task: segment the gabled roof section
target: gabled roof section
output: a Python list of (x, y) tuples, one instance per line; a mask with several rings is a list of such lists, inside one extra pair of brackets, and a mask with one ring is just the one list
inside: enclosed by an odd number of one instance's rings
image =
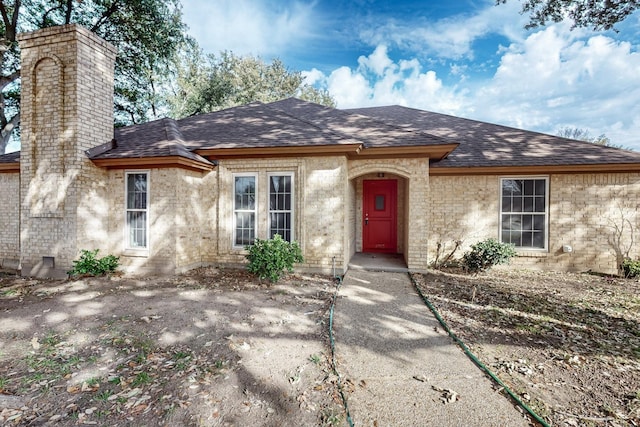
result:
[(16, 152), (0, 155), (0, 173), (20, 173), (20, 152), (18, 151)]
[(301, 120), (273, 107), (269, 104), (256, 102), (246, 105), (190, 117), (177, 121), (188, 147), (202, 155), (217, 158), (264, 155), (300, 155), (306, 152), (313, 153), (319, 152), (324, 154), (356, 152), (362, 143), (354, 138), (336, 134), (331, 131)]
[(114, 139), (110, 142), (87, 151), (87, 155), (96, 165), (109, 168), (152, 167), (180, 167), (188, 169), (205, 171), (213, 168), (216, 165), (198, 154), (192, 152), (185, 146), (184, 139), (175, 120), (166, 118), (155, 121), (116, 129)]
[(341, 154), (359, 158), (374, 156), (421, 155), (442, 158), (457, 146), (440, 138), (407, 130), (364, 116), (350, 113), (291, 98), (267, 104), (254, 103), (217, 112), (182, 119), (178, 123), (188, 145), (199, 153), (214, 158), (257, 154), (268, 155)]
[(510, 173), (517, 169), (518, 173), (555, 172), (593, 172), (640, 171), (640, 153), (627, 150), (610, 147), (493, 124), (399, 106), (352, 109), (345, 111), (369, 116), (415, 132), (423, 132), (431, 135), (456, 141), (460, 144), (446, 159), (431, 162), (430, 174), (503, 173)]

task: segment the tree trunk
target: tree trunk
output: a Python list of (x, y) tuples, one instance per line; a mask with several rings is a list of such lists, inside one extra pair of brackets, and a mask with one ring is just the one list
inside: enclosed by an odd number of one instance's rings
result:
[(19, 113), (14, 116), (11, 119), (7, 124), (7, 125), (2, 128), (0, 132), (0, 155), (5, 153), (7, 146), (9, 142), (14, 129), (20, 121), (20, 115)]

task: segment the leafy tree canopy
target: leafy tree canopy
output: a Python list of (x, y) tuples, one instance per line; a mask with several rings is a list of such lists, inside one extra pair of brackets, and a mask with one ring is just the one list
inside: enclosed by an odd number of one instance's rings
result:
[(182, 22), (179, 0), (16, 0), (12, 1), (0, 0), (0, 11), (2, 21), (0, 25), (0, 66), (2, 73), (0, 80), (0, 153), (3, 153), (12, 131), (20, 121), (19, 88), (20, 57), (16, 37), (17, 33), (58, 25), (73, 23), (81, 24), (116, 46), (118, 50), (115, 80), (115, 101), (116, 123), (123, 124), (141, 122), (153, 117), (158, 101), (156, 83), (169, 69), (176, 50), (184, 40), (185, 26)]
[(588, 130), (579, 128), (565, 127), (558, 130), (557, 135), (561, 137), (566, 138), (588, 142), (599, 145), (607, 146), (617, 148), (625, 148), (621, 145), (613, 144), (608, 137), (604, 133), (596, 137), (592, 137)]
[(212, 55), (205, 55), (195, 43), (186, 43), (178, 62), (177, 77), (174, 82), (167, 100), (169, 107), (169, 115), (177, 119), (197, 114), (205, 113), (248, 103), (254, 101), (271, 102), (294, 96), (313, 102), (334, 107), (335, 102), (328, 92), (317, 89), (305, 83), (300, 72), (289, 70), (281, 60), (277, 59), (268, 64), (260, 58), (251, 56), (239, 56), (227, 51), (223, 52), (218, 56)]
[[(608, 30), (614, 28), (615, 24), (625, 19), (640, 7), (640, 1), (636, 0), (523, 0), (522, 13), (530, 15), (530, 21), (526, 28), (533, 28), (545, 25), (549, 22), (559, 22), (568, 18), (574, 21), (574, 27), (591, 28), (595, 30)], [(496, 0), (496, 4), (503, 4), (508, 0)]]

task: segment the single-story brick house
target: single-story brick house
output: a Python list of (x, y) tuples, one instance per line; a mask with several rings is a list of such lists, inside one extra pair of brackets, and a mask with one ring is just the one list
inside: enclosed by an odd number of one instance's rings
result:
[(640, 154), (527, 131), (398, 106), (337, 110), (291, 98), (268, 104), (256, 103), (179, 120), (165, 119), (114, 130), (112, 117), (113, 65), (116, 53), (113, 47), (82, 27), (70, 25), (21, 34), (22, 70), (21, 152), (0, 156), (0, 258), (3, 265), (19, 267), (24, 275), (55, 276), (68, 270), (81, 249), (100, 249), (102, 254), (118, 254), (124, 267), (132, 272), (177, 272), (204, 265), (230, 265), (244, 262), (245, 248), (255, 238), (267, 238), (277, 233), (301, 244), (305, 260), (300, 270), (343, 272), (356, 252), (385, 252), (402, 254), (409, 269), (424, 270), (456, 241), (462, 241), (462, 250), (482, 238), (493, 237), (516, 244), (519, 253), (515, 265), (561, 270), (588, 270), (615, 273), (622, 256), (639, 256), (638, 240), (640, 187)]

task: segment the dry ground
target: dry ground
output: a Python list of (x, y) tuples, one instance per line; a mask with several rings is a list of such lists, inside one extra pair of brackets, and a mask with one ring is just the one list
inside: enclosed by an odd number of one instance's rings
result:
[(640, 426), (640, 285), (637, 281), (583, 274), (549, 273), (500, 269), (476, 277), (450, 272), (436, 272), (415, 276), (421, 289), (437, 308), (456, 335), (468, 345), (472, 351), (533, 409), (553, 426)]
[[(208, 426), (261, 425), (270, 426), (345, 425), (344, 415), (336, 393), (336, 381), (328, 364), (327, 311), (336, 286), (328, 277), (292, 275), (276, 285), (261, 284), (241, 270), (199, 269), (182, 276), (136, 279), (119, 277), (68, 281), (37, 281), (0, 274), (0, 425), (102, 425), (117, 426), (162, 425)], [(640, 426), (640, 284), (635, 281), (589, 275), (496, 270), (476, 277), (453, 273), (437, 272), (416, 276), (422, 289), (460, 338), (521, 397), (553, 426)]]
[(290, 426), (339, 424), (344, 419), (327, 356), (327, 313), (336, 284), (327, 277), (292, 275), (275, 285), (261, 284), (243, 271), (208, 268), (173, 277), (134, 279), (120, 277), (63, 281), (37, 281), (0, 274), (0, 425), (81, 425), (138, 426), (146, 425), (189, 426)]

